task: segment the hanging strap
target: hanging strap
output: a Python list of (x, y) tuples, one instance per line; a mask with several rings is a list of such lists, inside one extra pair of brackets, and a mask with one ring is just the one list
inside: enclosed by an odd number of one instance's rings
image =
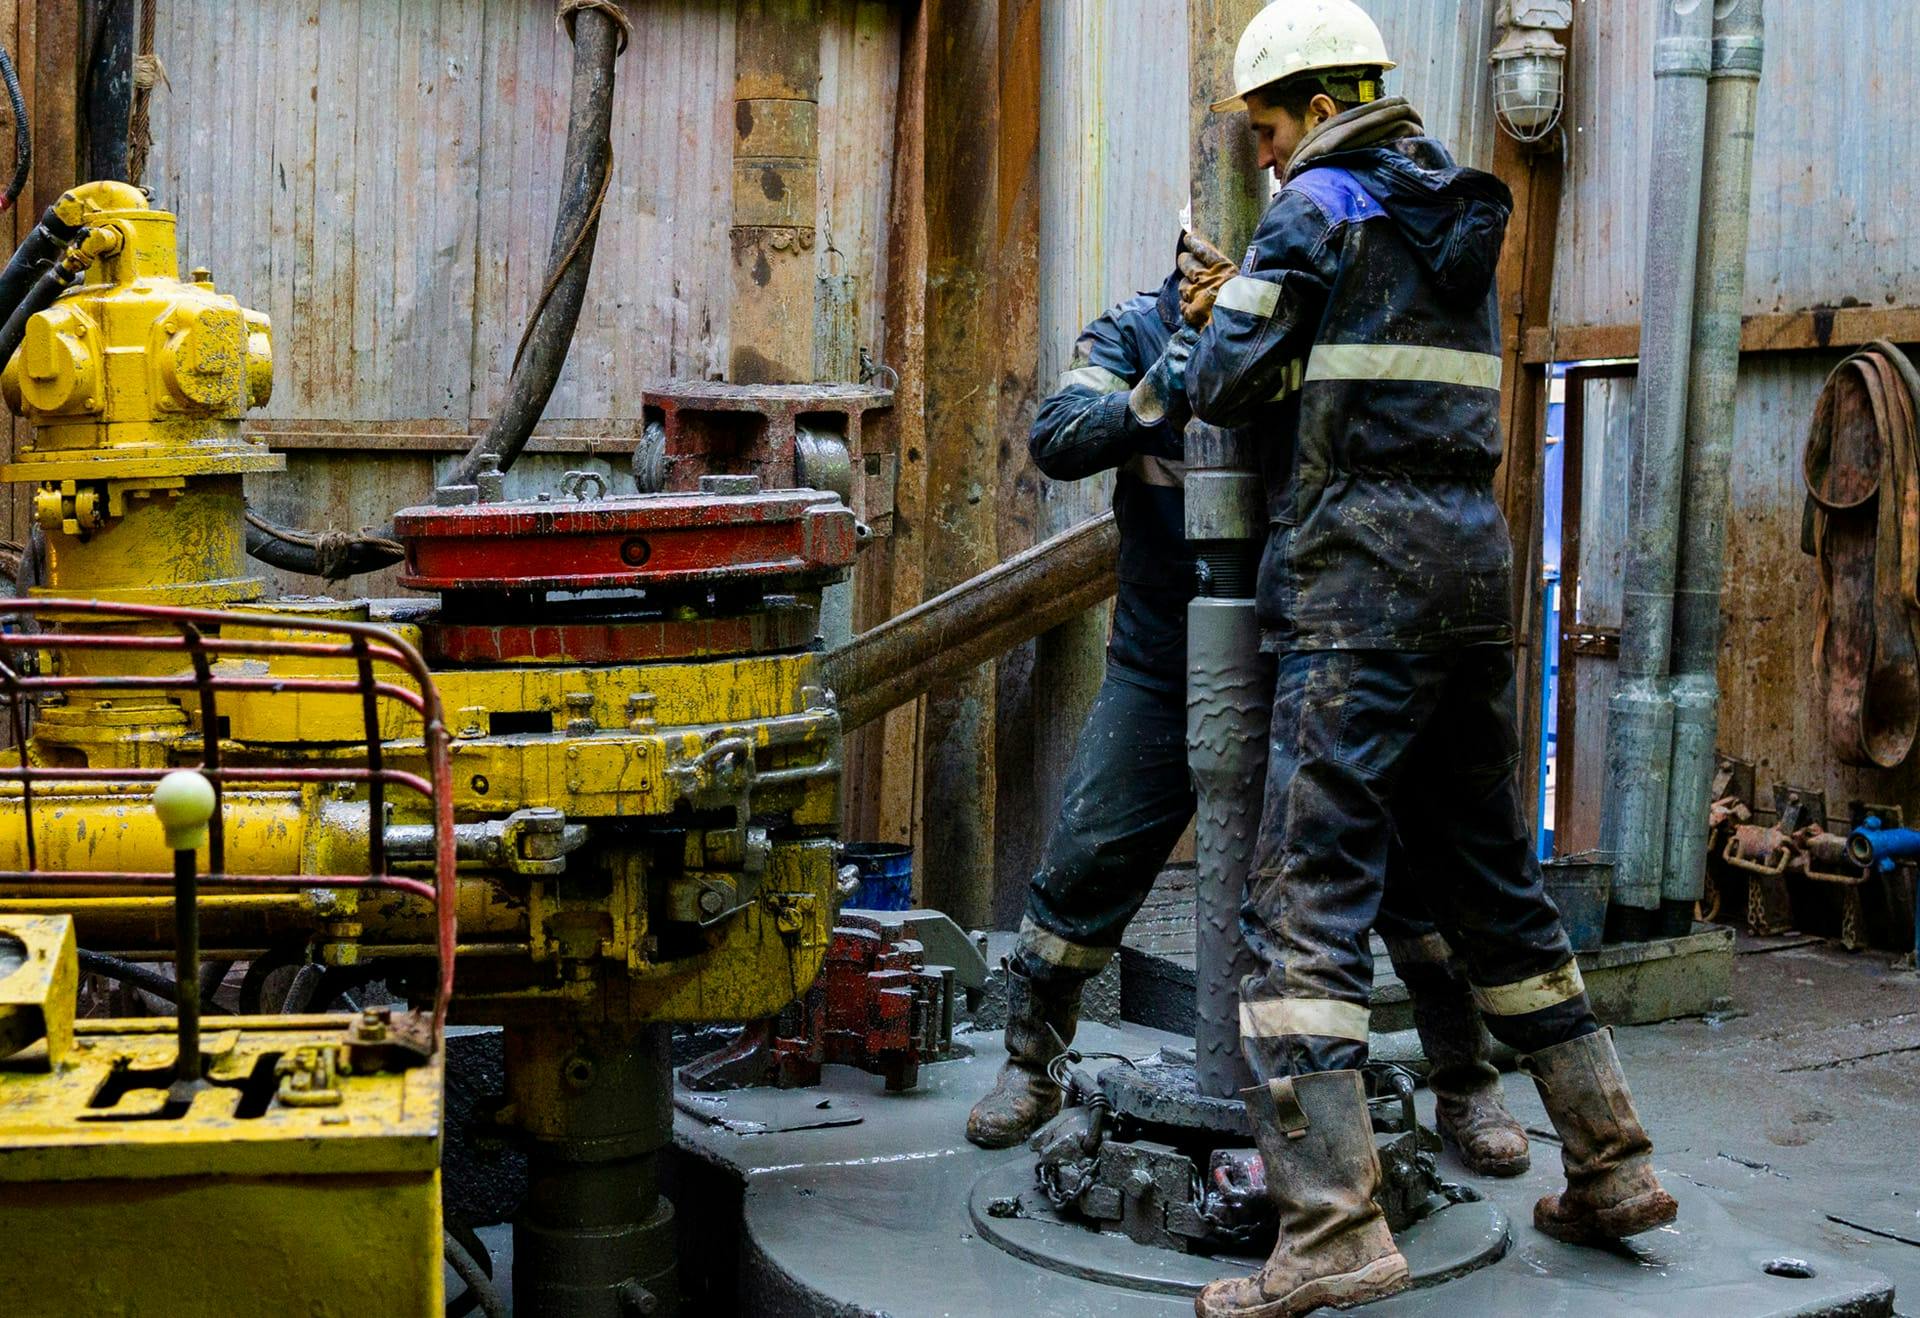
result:
[(1807, 497), (1803, 519), (1803, 548), (1819, 560), (1813, 661), (1825, 692), (1827, 732), (1839, 757), (1850, 764), (1891, 768), (1905, 761), (1920, 726), (1920, 479), (1915, 397), (1920, 395), (1920, 376), (1905, 356), (1890, 343), (1877, 342), (1841, 363), (1830, 375), (1817, 402), (1802, 462)]

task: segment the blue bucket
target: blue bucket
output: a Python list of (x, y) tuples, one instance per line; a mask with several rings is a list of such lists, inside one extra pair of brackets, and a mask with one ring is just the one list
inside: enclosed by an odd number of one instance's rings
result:
[(847, 905), (856, 909), (893, 911), (912, 909), (913, 848), (898, 844), (857, 842), (845, 844), (842, 862), (854, 866), (861, 879), (859, 890)]
[(1546, 894), (1559, 912), (1573, 950), (1579, 952), (1599, 947), (1603, 940), (1614, 862), (1607, 852), (1584, 852), (1575, 855), (1549, 860), (1542, 866)]

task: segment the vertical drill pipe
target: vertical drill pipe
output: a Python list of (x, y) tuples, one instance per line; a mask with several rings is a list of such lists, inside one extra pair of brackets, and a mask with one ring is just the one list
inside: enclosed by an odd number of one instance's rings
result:
[(1706, 812), (1715, 760), (1718, 706), (1717, 661), (1722, 629), (1721, 601), (1751, 190), (1752, 148), (1764, 47), (1763, 0), (1737, 0), (1716, 8), (1707, 96), (1706, 142), (1686, 429), (1685, 478), (1673, 621), (1672, 662), (1675, 722), (1662, 896), (1677, 932), (1690, 925), (1692, 908), (1703, 894), (1709, 837)]
[[(1203, 1094), (1226, 1098), (1252, 1082), (1238, 1047), (1239, 980), (1252, 969), (1237, 922), (1261, 803), (1269, 712), (1258, 651), (1253, 599), (1258, 556), (1267, 521), (1259, 466), (1249, 434), (1193, 422), (1186, 434), (1185, 530), (1201, 565), (1200, 596), (1189, 608), (1189, 756), (1196, 783), (1196, 1078)], [(1255, 163), (1255, 145), (1240, 115), (1211, 113), (1209, 103), (1229, 97), (1232, 59), (1240, 34), (1263, 0), (1189, 0), (1192, 225), (1230, 255), (1244, 250), (1268, 198), (1267, 175)]]
[(1188, 749), (1196, 792), (1196, 1077), (1204, 1093), (1223, 1098), (1252, 1083), (1238, 1046), (1239, 985), (1258, 968), (1240, 932), (1239, 913), (1263, 803), (1272, 682), (1258, 652), (1258, 627), (1250, 600), (1200, 598), (1189, 604)]
[(177, 1086), (197, 1086), (200, 1080), (200, 1002), (195, 987), (199, 984), (200, 961), (195, 851), (181, 848), (174, 853), (174, 895), (176, 942), (175, 981), (178, 986), (176, 1014), (178, 1047), (175, 1072)]
[(1687, 375), (1699, 223), (1706, 90), (1714, 6), (1693, 0), (1664, 0), (1654, 50), (1654, 130), (1645, 254), (1637, 422), (1631, 472), (1630, 519), (1617, 687), (1609, 705), (1603, 825), (1604, 845), (1614, 856), (1615, 933), (1642, 937), (1661, 896), (1673, 737), (1673, 711), (1668, 676), (1679, 522)]

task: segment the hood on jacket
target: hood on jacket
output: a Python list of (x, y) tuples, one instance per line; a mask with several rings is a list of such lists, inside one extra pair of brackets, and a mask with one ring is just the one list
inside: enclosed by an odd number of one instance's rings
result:
[(1450, 295), (1471, 298), (1482, 296), (1492, 283), (1512, 206), (1511, 190), (1494, 175), (1455, 164), (1443, 145), (1431, 137), (1409, 137), (1381, 146), (1323, 156), (1307, 167), (1338, 167), (1347, 170), (1380, 205), (1433, 276), (1436, 286)]

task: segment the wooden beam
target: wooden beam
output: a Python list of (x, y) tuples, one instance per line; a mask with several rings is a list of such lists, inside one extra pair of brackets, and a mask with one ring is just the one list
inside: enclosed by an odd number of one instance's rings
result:
[(1544, 448), (1547, 388), (1543, 373), (1524, 369), (1522, 350), (1536, 328), (1549, 323), (1564, 169), (1560, 150), (1539, 151), (1514, 140), (1496, 125), (1493, 170), (1513, 191), (1514, 207), (1497, 272), (1503, 348), (1501, 419), (1506, 449), (1495, 482), (1511, 536), (1518, 689), (1516, 707), (1523, 749), (1519, 770), (1524, 801), (1530, 817), (1538, 807), (1534, 779), (1542, 722), (1542, 610), (1540, 601), (1542, 497), (1540, 470)]
[[(897, 465), (893, 534), (872, 541), (856, 569), (856, 630), (865, 631), (923, 601), (927, 487), (925, 382), (926, 278), (927, 271), (925, 168), (928, 14), (918, 4), (903, 14), (888, 234), (884, 360), (900, 373), (894, 407), (876, 417), (868, 452), (892, 451)], [(920, 828), (924, 769), (920, 749), (925, 700), (892, 711), (882, 723), (857, 730), (849, 747), (846, 825), (850, 837), (909, 845), (924, 853)], [(916, 867), (916, 878), (924, 889), (925, 864)], [(915, 897), (925, 905), (924, 890)]]
[[(925, 324), (927, 511), (923, 590), (931, 597), (998, 563), (995, 498), (999, 456), (999, 348), (994, 295), (999, 249), (1000, 7), (971, 0), (923, 0), (929, 28), (924, 153), (927, 270)], [(983, 927), (991, 921), (997, 795), (994, 667), (987, 665), (926, 698), (923, 752), (926, 766), (922, 864), (925, 900), (966, 927)]]
[[(1790, 312), (1749, 315), (1742, 319), (1741, 352), (1747, 354), (1851, 350), (1881, 339), (1896, 343), (1920, 343), (1920, 306), (1863, 307), (1819, 307)], [(1633, 358), (1638, 356), (1640, 327), (1635, 323), (1555, 327), (1537, 326), (1527, 331), (1523, 363), (1538, 368), (1556, 362)]]

